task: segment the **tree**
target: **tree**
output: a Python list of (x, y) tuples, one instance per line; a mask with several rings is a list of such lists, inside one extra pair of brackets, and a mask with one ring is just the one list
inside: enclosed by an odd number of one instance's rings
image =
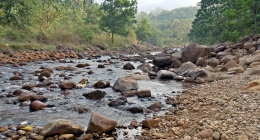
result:
[(112, 35), (112, 45), (114, 42), (114, 34), (122, 35), (123, 36), (127, 36), (132, 26), (135, 22), (135, 15), (137, 12), (137, 0), (103, 0), (105, 1), (101, 4), (101, 8), (104, 12), (104, 14), (101, 18), (100, 23), (100, 29)]
[(142, 41), (146, 41), (151, 37), (152, 33), (152, 29), (150, 24), (148, 18), (142, 18), (140, 22), (138, 22), (136, 31), (136, 35), (138, 39)]

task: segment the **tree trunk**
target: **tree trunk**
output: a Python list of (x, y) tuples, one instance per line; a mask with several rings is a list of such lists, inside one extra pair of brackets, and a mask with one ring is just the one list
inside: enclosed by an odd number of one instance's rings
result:
[(114, 33), (112, 31), (112, 44), (114, 44)]

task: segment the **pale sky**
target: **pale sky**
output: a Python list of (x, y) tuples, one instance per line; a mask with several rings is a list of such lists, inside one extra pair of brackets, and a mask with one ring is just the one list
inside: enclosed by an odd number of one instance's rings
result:
[[(201, 1), (202, 0), (137, 0), (138, 2), (138, 10), (139, 12), (143, 11), (150, 12), (150, 11), (155, 9), (159, 7), (160, 7), (167, 10), (171, 10), (176, 8), (183, 7), (196, 6), (197, 3)], [(95, 2), (100, 3), (104, 0), (94, 0)]]

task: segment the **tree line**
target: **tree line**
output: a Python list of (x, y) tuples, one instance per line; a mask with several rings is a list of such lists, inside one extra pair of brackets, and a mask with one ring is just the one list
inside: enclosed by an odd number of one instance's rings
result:
[(248, 35), (250, 36), (259, 34), (260, 30), (260, 0), (201, 0), (201, 2), (197, 5), (201, 8), (197, 11), (195, 20), (193, 21), (192, 28), (189, 34), (190, 41), (196, 42), (202, 44), (210, 44), (218, 42), (235, 41), (239, 39)]
[(192, 22), (195, 17), (195, 15), (199, 7), (195, 6), (196, 7), (191, 7), (177, 8), (173, 10), (166, 10), (159, 8), (156, 9), (149, 13), (143, 12), (139, 13), (136, 17), (137, 21), (138, 21), (136, 33), (138, 39), (145, 42), (158, 46), (182, 46), (190, 42), (188, 36), (189, 31), (190, 33)]

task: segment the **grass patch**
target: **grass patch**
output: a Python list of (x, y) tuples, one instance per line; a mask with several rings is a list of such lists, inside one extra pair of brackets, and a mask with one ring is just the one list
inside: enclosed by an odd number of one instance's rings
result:
[(42, 48), (43, 50), (48, 51), (52, 51), (56, 50), (56, 47), (51, 45), (47, 46), (46, 46)]
[(72, 48), (76, 49), (74, 50), (80, 51), (84, 51), (84, 49), (82, 47), (76, 46)]

